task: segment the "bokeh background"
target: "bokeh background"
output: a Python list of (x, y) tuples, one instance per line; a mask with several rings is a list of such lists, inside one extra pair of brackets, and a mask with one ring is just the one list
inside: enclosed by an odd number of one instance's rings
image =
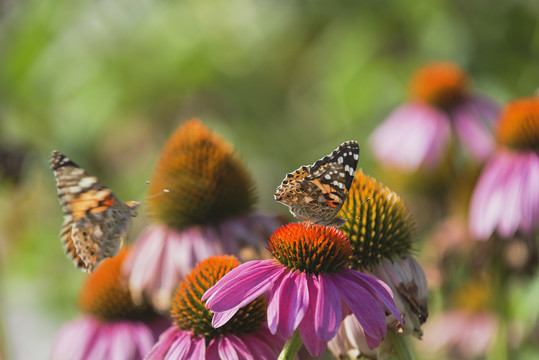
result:
[[(380, 171), (365, 141), (374, 128), (397, 105), (406, 100), (410, 75), (419, 67), (432, 60), (451, 60), (461, 65), (470, 75), (475, 91), (486, 94), (501, 104), (515, 98), (532, 96), (539, 86), (539, 2), (531, 0), (428, 0), (271, 1), (255, 0), (102, 0), (82, 1), (60, 0), (0, 1), (0, 203), (0, 359), (47, 359), (55, 333), (63, 323), (78, 315), (76, 300), (83, 276), (64, 255), (58, 238), (63, 215), (57, 201), (54, 177), (48, 167), (48, 158), (53, 148), (62, 151), (113, 190), (122, 200), (145, 200), (148, 180), (164, 140), (186, 119), (195, 117), (233, 143), (256, 181), (260, 210), (287, 213), (286, 208), (273, 201), (273, 193), (285, 174), (328, 153), (345, 140), (357, 139), (362, 147), (360, 167), (396, 190), (403, 183), (395, 174)], [(404, 195), (418, 221), (418, 258), (429, 262), (428, 233), (436, 225), (411, 196)], [(512, 350), (522, 359), (539, 358), (538, 339)], [(134, 239), (146, 223), (144, 204), (129, 233)], [(431, 315), (440, 310), (440, 289), (431, 288)], [(443, 355), (428, 353), (419, 346), (415, 353), (419, 359), (437, 358)], [(538, 280), (528, 288), (519, 288), (520, 293), (539, 292)]]

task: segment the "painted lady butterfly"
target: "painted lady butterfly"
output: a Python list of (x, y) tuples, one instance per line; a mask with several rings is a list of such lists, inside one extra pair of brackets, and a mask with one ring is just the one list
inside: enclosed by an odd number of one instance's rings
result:
[(330, 154), (317, 161), (311, 166), (303, 166), (291, 173), (287, 174), (274, 195), (276, 200), (288, 206), (290, 211), (297, 219), (319, 225), (341, 227), (347, 220), (337, 216), (342, 207), (354, 178), (359, 156), (359, 144), (355, 141), (349, 141), (342, 144)]
[(129, 228), (132, 217), (140, 203), (133, 201), (123, 204), (110, 190), (99, 183), (96, 177), (91, 176), (67, 157), (58, 151), (53, 151), (51, 156), (50, 163), (57, 182), (58, 195), (64, 214), (64, 220), (61, 232), (61, 239), (66, 253), (73, 261), (77, 267), (86, 272), (93, 272), (102, 260), (108, 257), (114, 257), (118, 252)]

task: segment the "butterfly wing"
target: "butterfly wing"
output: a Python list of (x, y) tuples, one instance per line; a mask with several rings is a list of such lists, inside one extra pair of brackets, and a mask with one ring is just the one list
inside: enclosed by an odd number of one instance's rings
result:
[(133, 202), (124, 205), (110, 190), (99, 183), (95, 177), (89, 175), (81, 168), (64, 155), (54, 150), (51, 158), (51, 167), (56, 177), (59, 198), (64, 214), (64, 222), (61, 234), (62, 242), (67, 255), (71, 257), (76, 266), (85, 272), (92, 272), (104, 258), (115, 256), (121, 246), (122, 240), (126, 234), (130, 224), (130, 219), (139, 203)]
[(354, 177), (359, 157), (359, 144), (354, 141), (349, 141), (342, 144), (330, 154), (317, 161), (311, 166), (304, 166), (294, 172), (287, 175), (277, 190), (275, 196), (276, 200), (288, 206), (292, 214), (298, 219), (321, 225), (334, 226), (341, 226), (346, 220), (337, 216), (345, 200)]

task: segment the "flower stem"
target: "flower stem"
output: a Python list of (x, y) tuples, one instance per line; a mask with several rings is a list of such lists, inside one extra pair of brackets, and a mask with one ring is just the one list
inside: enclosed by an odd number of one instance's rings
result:
[(388, 331), (386, 336), (391, 345), (392, 350), (393, 358), (397, 360), (415, 360), (413, 353), (412, 353), (407, 340), (404, 336), (397, 334), (393, 333), (392, 331)]
[(297, 354), (301, 347), (303, 343), (298, 330), (296, 330), (292, 336), (287, 340), (279, 356), (278, 360), (293, 360)]

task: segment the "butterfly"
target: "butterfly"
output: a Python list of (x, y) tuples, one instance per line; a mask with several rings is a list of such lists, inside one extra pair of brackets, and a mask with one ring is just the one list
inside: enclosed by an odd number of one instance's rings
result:
[(340, 227), (345, 223), (346, 219), (337, 216), (342, 207), (354, 178), (359, 157), (360, 148), (356, 141), (348, 141), (343, 143), (330, 154), (316, 161), (313, 165), (303, 166), (291, 173), (287, 174), (274, 195), (276, 200), (289, 207), (290, 212), (299, 220), (306, 221), (313, 224)]
[(139, 202), (133, 201), (123, 203), (107, 188), (98, 182), (97, 178), (89, 175), (84, 170), (63, 154), (54, 150), (51, 155), (50, 164), (56, 178), (58, 195), (64, 214), (64, 220), (61, 231), (61, 240), (67, 256), (71, 258), (76, 266), (86, 272), (93, 272), (101, 262), (108, 257), (113, 257), (117, 254), (128, 231), (131, 221), (131, 217), (135, 216)]

